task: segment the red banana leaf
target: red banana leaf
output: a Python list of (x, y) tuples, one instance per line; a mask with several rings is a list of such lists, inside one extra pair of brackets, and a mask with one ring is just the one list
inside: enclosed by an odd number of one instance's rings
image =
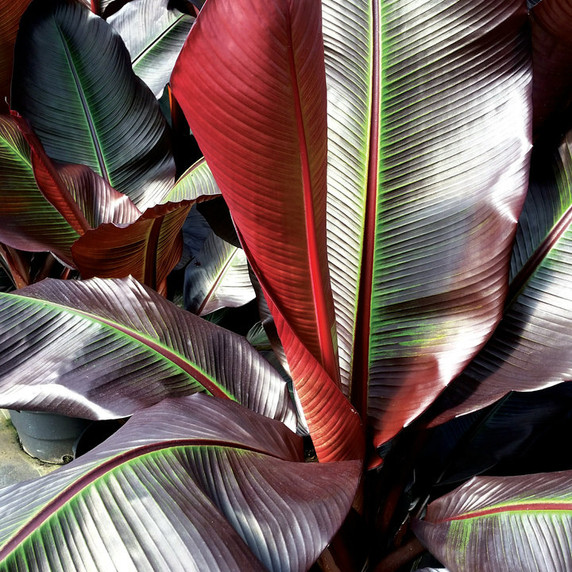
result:
[(359, 1), (347, 6), (333, 0), (323, 0), (324, 29), (328, 100), (329, 151), (328, 176), (328, 253), (336, 311), (342, 379), (353, 402), (374, 429), (374, 444), (381, 445), (422, 412), (482, 346), (502, 315), (511, 245), (526, 189), (530, 135), (530, 60), (525, 1), (446, 1), (437, 3)]
[(55, 0), (48, 2), (34, 0), (22, 18), (16, 43), (11, 105), (29, 121), (52, 160), (89, 166), (115, 189), (129, 196), (140, 210), (153, 206), (174, 183), (175, 168), (167, 126), (154, 95), (132, 72), (129, 54), (118, 34), (104, 20), (93, 14), (80, 0)]
[(184, 111), (219, 186), (230, 208), (246, 253), (260, 281), (276, 321), (319, 458), (328, 461), (362, 455), (360, 420), (339, 389), (333, 306), (329, 284), (325, 245), (326, 159), (326, 93), (319, 3), (314, 1), (292, 2), (284, 0), (269, 5), (261, 0), (248, 4), (225, 0), (206, 3), (181, 53), (171, 79), (173, 90)]
[(124, 220), (120, 218), (108, 220), (103, 224), (85, 234), (72, 245), (72, 253), (74, 264), (80, 271), (83, 278), (99, 277), (104, 278), (122, 278), (130, 275), (145, 284), (161, 292), (165, 291), (167, 277), (179, 261), (182, 250), (182, 238), (181, 229), (193, 203), (211, 198), (220, 194), (209, 170), (204, 161), (199, 161), (185, 172), (174, 187), (160, 199), (161, 204), (146, 210), (143, 215), (130, 203), (137, 216)]
[(201, 391), (220, 397), (238, 401), (252, 410), (295, 426), (294, 413), (286, 384), (277, 372), (242, 337), (214, 325), (179, 308), (152, 290), (130, 278), (122, 280), (93, 279), (85, 281), (46, 280), (12, 293), (0, 293), (0, 341), (4, 350), (0, 353), (0, 407), (13, 409), (44, 410), (93, 419), (107, 419), (127, 416), (169, 397), (185, 395)]
[(169, 399), (136, 415), (105, 443), (45, 478), (0, 490), (1, 525), (0, 530), (0, 568), (13, 570), (52, 569), (136, 570), (307, 570), (326, 546), (349, 510), (361, 471), (359, 461), (330, 464), (304, 463), (302, 440), (280, 423), (267, 419), (231, 402), (197, 395), (189, 398)]
[(481, 572), (487, 570), (541, 570), (545, 572), (559, 572), (572, 569), (572, 548), (570, 531), (572, 527), (572, 471), (511, 477), (476, 477), (461, 487), (429, 504), (425, 520), (415, 522), (414, 529), (417, 535), (430, 551), (452, 572)]
[[(379, 446), (421, 413), (479, 350), (502, 316), (510, 248), (525, 193), (530, 143), (530, 56), (526, 25), (526, 7), (523, 1), (448, 1), (432, 7), (408, 2), (322, 2), (327, 81), (329, 143), (327, 197), (324, 190), (324, 92), (319, 34), (320, 7), (317, 1), (293, 5), (284, 0), (253, 22), (250, 4), (217, 2), (205, 5), (171, 76), (173, 88), (228, 203), (251, 263), (269, 300), (312, 435), (322, 459), (347, 454), (357, 433), (351, 413), (333, 390), (338, 376), (331, 364), (337, 353), (328, 332), (338, 329), (341, 380), (352, 401), (375, 429), (374, 443)], [(332, 323), (328, 270), (324, 269), (326, 214), (328, 258), (337, 324)], [(332, 381), (320, 377), (320, 364)]]
[(0, 167), (2, 174), (0, 178), (0, 241), (11, 247), (27, 251), (51, 251), (68, 264), (72, 264), (70, 248), (73, 242), (89, 228), (89, 224), (70, 194), (55, 167), (45, 153), (41, 145), (22, 118), (17, 116), (0, 116)]

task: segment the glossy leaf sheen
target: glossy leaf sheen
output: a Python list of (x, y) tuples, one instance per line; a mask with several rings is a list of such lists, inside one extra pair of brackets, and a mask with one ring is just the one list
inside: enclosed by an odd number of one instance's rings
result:
[(134, 72), (146, 83), (157, 98), (161, 97), (164, 87), (168, 82), (174, 65), (181, 49), (194, 21), (193, 17), (168, 8), (169, 0), (131, 0), (120, 10), (108, 18), (107, 22), (119, 32), (130, 54)]
[(531, 183), (521, 219), (513, 259), (513, 277), (510, 288), (511, 296), (502, 321), (487, 344), (443, 396), (444, 412), (437, 417), (436, 423), (481, 408), (497, 400), (510, 391), (531, 391), (545, 388), (570, 379), (572, 372), (570, 320), (572, 316), (572, 302), (569, 294), (572, 268), (572, 131), (552, 155), (540, 152), (535, 158), (532, 168)]
[(303, 463), (302, 440), (279, 423), (260, 416), (232, 402), (199, 396), (174, 400), (168, 400), (134, 416), (121, 430), (97, 448), (46, 478), (1, 490), (0, 561), (12, 570), (88, 568), (134, 570), (306, 570), (319, 555), (348, 512), (359, 476), (359, 463), (351, 462), (324, 465)]
[[(0, 241), (12, 247), (27, 251), (53, 251), (63, 260), (71, 263), (70, 247), (79, 236), (80, 229), (74, 228), (57, 207), (66, 212), (63, 195), (68, 193), (54, 174), (53, 166), (36, 139), (29, 140), (20, 128), (19, 119), (7, 116), (0, 116), (0, 198)], [(35, 177), (34, 165), (42, 172), (42, 176)], [(39, 181), (43, 182), (43, 191), (38, 185)], [(68, 195), (66, 200), (70, 202), (72, 198)]]
[(173, 185), (175, 169), (166, 125), (154, 96), (132, 72), (129, 55), (118, 34), (104, 21), (90, 12), (82, 3), (75, 0), (56, 0), (49, 2), (35, 0), (21, 21), (15, 52), (15, 68), (12, 89), (12, 106), (29, 120), (51, 158), (63, 162), (87, 165), (109, 182), (115, 189), (128, 195), (141, 210), (157, 203), (156, 194), (162, 195)]
[(517, 219), (526, 190), (530, 129), (530, 66), (526, 28), (526, 7), (524, 1), (450, 0), (441, 3), (359, 1), (349, 4), (333, 0), (324, 0), (324, 33), (328, 95), (329, 154), (328, 159), (328, 253), (336, 310), (342, 380), (355, 406), (368, 413), (379, 446), (422, 412), (480, 348), (500, 318), (505, 291), (506, 268)]
[(572, 568), (572, 544), (570, 532), (572, 525), (572, 471), (512, 477), (476, 477), (461, 487), (430, 504), (424, 521), (416, 521), (414, 529), (418, 537), (450, 571), (477, 572), (484, 570), (542, 570), (548, 572), (564, 571)]
[(182, 310), (131, 278), (122, 280), (57, 281), (47, 280), (21, 290), (16, 294), (0, 294), (0, 341), (4, 350), (0, 355), (0, 407), (19, 409), (46, 410), (88, 418), (101, 419), (126, 416), (168, 397), (206, 391), (217, 396), (235, 399), (255, 411), (293, 424), (295, 420), (286, 385), (277, 373), (252, 348), (245, 339)]
[(185, 285), (184, 296), (186, 309), (199, 315), (205, 315), (225, 307), (239, 307), (249, 302), (256, 297), (250, 281), (247, 260), (243, 250), (234, 246), (220, 238), (211, 231), (205, 241), (201, 250), (188, 265), (185, 271)]
[[(172, 75), (173, 89), (229, 206), (246, 253), (261, 284), (277, 325), (318, 454), (322, 460), (346, 458), (360, 453), (360, 422), (339, 390), (332, 301), (329, 288), (325, 244), (326, 161), (326, 103), (319, 3), (308, 0), (299, 3), (281, 0), (270, 5), (261, 1), (248, 4), (248, 10), (240, 3), (224, 0), (206, 4), (190, 34)], [(253, 81), (244, 81), (246, 71)], [(233, 22), (229, 27), (219, 25), (223, 22)]]

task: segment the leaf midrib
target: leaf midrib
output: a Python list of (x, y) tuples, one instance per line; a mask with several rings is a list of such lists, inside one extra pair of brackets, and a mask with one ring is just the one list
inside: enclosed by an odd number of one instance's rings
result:
[(173, 439), (168, 442), (154, 443), (128, 450), (106, 459), (101, 463), (81, 476), (47, 503), (19, 530), (0, 548), (0, 563), (9, 556), (15, 550), (45, 522), (72, 499), (97, 480), (103, 477), (118, 467), (155, 452), (184, 447), (212, 447), (237, 449), (267, 456), (277, 459), (283, 459), (283, 457), (261, 449), (236, 442), (224, 442), (214, 439), (188, 438), (190, 439)]
[(88, 104), (81, 82), (80, 78), (77, 72), (74, 60), (69, 48), (65, 35), (58, 22), (56, 22), (56, 28), (60, 36), (62, 45), (72, 78), (77, 92), (90, 134), (100, 171), (100, 175), (109, 183), (111, 184), (105, 161), (103, 152), (97, 135), (97, 131), (94, 120), (90, 112)]
[(91, 322), (101, 325), (125, 335), (156, 353), (164, 360), (169, 361), (195, 380), (211, 395), (236, 401), (234, 397), (229, 394), (206, 373), (196, 367), (182, 355), (162, 343), (126, 326), (105, 318), (68, 306), (54, 302), (32, 297), (16, 294), (6, 293), (2, 295), (45, 307), (51, 310), (60, 310), (67, 313), (78, 316)]
[(160, 44), (163, 39), (171, 33), (171, 31), (175, 29), (185, 17), (191, 17), (182, 13), (175, 21), (174, 21), (149, 43), (146, 46), (143, 50), (139, 52), (136, 56), (132, 58), (132, 67), (134, 68), (138, 64), (156, 47)]

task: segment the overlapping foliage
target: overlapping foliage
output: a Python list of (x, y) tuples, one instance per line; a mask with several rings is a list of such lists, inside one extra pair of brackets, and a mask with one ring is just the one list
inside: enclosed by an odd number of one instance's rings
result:
[[(209, 0), (200, 12), (188, 2), (37, 0), (17, 3), (22, 19), (6, 19), (0, 55), (2, 90), (10, 84), (10, 113), (0, 117), (0, 252), (5, 270), (18, 290), (0, 293), (0, 405), (103, 419), (132, 417), (110, 440), (43, 480), (1, 490), (0, 561), (10, 569), (77, 568), (80, 562), (98, 569), (241, 569), (304, 570), (310, 568), (413, 570), (437, 562), (412, 559), (426, 548), (451, 570), (568, 568), (572, 550), (565, 540), (572, 510), (568, 460), (524, 465), (522, 472), (565, 470), (541, 475), (480, 477), (452, 492), (453, 486), (483, 471), (505, 471), (510, 460), (520, 467), (527, 447), (547, 448), (549, 419), (569, 431), (570, 320), (569, 241), (571, 183), (569, 85), (559, 78), (572, 60), (565, 16), (571, 4), (544, 0), (530, 11), (523, 0), (446, 0), (442, 3), (320, 0)], [(275, 368), (241, 336), (193, 314), (225, 320), (224, 308), (246, 305), (258, 291), (259, 316), (234, 329), (266, 332)], [(208, 225), (195, 209), (223, 193), (242, 250), (219, 237), (220, 220)], [(194, 161), (190, 131), (205, 158)], [(307, 430), (306, 451), (294, 429)], [(188, 269), (173, 272), (182, 255)]]

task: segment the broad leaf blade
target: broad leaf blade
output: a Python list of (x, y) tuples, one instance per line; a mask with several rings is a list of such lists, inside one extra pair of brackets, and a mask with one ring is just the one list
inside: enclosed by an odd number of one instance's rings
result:
[(153, 92), (157, 98), (161, 97), (164, 87), (168, 82), (174, 65), (181, 49), (194, 21), (192, 17), (175, 10), (169, 9), (170, 0), (132, 0), (116, 13), (108, 18), (107, 22), (119, 32), (130, 54), (134, 73), (140, 77)]
[(432, 553), (451, 571), (514, 570), (531, 570), (562, 571), (572, 568), (572, 546), (570, 532), (572, 525), (572, 471), (514, 477), (476, 477), (458, 489), (430, 504), (424, 521), (416, 521), (415, 528), (416, 534)]
[(21, 290), (16, 294), (0, 294), (0, 338), (5, 349), (0, 356), (0, 406), (4, 408), (49, 410), (90, 418), (109, 418), (126, 416), (168, 397), (206, 391), (216, 396), (233, 399), (262, 414), (293, 423), (293, 412), (286, 385), (277, 373), (251, 347), (245, 339), (182, 310), (133, 279), (117, 280), (92, 279), (88, 281), (66, 281), (48, 280)]
[(250, 281), (247, 259), (242, 249), (236, 247), (220, 238), (211, 231), (204, 243), (202, 249), (189, 263), (185, 271), (185, 287), (184, 296), (186, 309), (198, 315), (205, 315), (225, 307), (236, 307), (244, 305), (256, 297)]
[(353, 403), (364, 413), (366, 408), (379, 446), (422, 412), (480, 348), (500, 318), (506, 287), (506, 271), (517, 218), (525, 195), (530, 133), (530, 66), (524, 1), (442, 1), (438, 6), (412, 2), (356, 2), (349, 7), (334, 0), (324, 0), (324, 29), (329, 112), (328, 218), (328, 252), (337, 317), (342, 376)]
[[(223, 1), (206, 4), (190, 34), (172, 75), (173, 90), (185, 113), (233, 215), (244, 249), (265, 293), (288, 357), (292, 373), (320, 459), (337, 459), (361, 454), (359, 421), (339, 389), (333, 307), (328, 279), (325, 243), (326, 160), (326, 94), (319, 4), (312, 0), (294, 3), (283, 0), (269, 5), (261, 1), (254, 3)], [(221, 26), (221, 22), (232, 22), (232, 26)], [(257, 81), (245, 81), (245, 77), (254, 77)]]
[(358, 462), (323, 465), (303, 463), (302, 441), (282, 425), (257, 415), (233, 403), (200, 396), (178, 400), (168, 400), (137, 415), (103, 445), (46, 478), (2, 491), (0, 498), (3, 516), (0, 541), (2, 563), (16, 570), (24, 562), (36, 562), (40, 569), (56, 562), (65, 569), (82, 567), (108, 569), (118, 563), (138, 569), (189, 569), (220, 570), (242, 569), (305, 570), (312, 564), (341, 523), (350, 506), (359, 476)]
[(533, 391), (570, 380), (572, 373), (570, 320), (572, 316), (572, 306), (569, 294), (572, 265), (571, 249), (572, 231), (572, 131), (551, 156), (541, 151), (535, 155), (531, 171), (531, 182), (518, 233), (513, 260), (513, 278), (511, 282), (509, 300), (503, 319), (487, 344), (460, 376), (447, 390), (436, 405), (440, 412), (436, 417), (436, 423), (481, 408), (492, 403), (510, 391)]
[(80, 2), (73, 0), (56, 0), (51, 2), (34, 1), (22, 19), (15, 52), (15, 70), (12, 88), (12, 106), (29, 120), (51, 158), (63, 162), (87, 165), (119, 191), (129, 195), (138, 208), (144, 209), (156, 203), (157, 194), (162, 195), (173, 185), (175, 168), (166, 125), (154, 96), (132, 72), (129, 55), (120, 38), (107, 23), (93, 14)]
[(124, 225), (132, 223), (140, 217), (141, 213), (127, 195), (120, 193), (111, 187), (108, 182), (87, 166), (62, 164), (58, 168), (58, 173), (67, 189), (92, 228), (97, 228), (100, 224), (111, 223), (118, 225)]

